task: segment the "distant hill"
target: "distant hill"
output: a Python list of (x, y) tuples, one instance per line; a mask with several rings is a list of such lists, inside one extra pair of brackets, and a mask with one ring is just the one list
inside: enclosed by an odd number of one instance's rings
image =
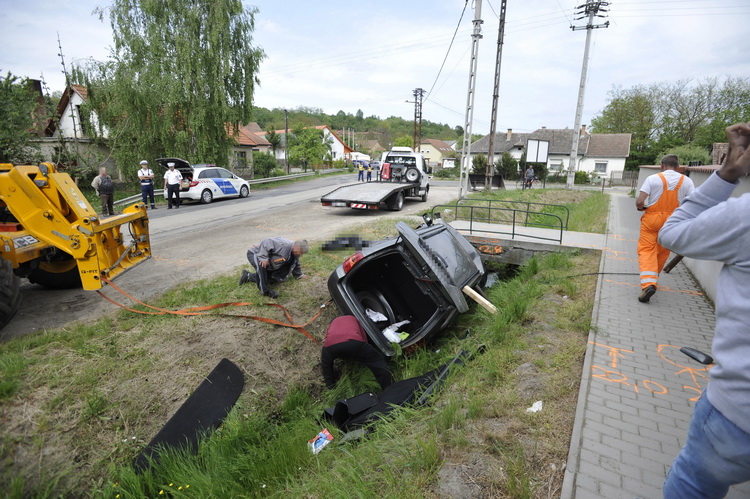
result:
[[(343, 139), (342, 130), (353, 130), (355, 143), (367, 140), (376, 140), (384, 147), (391, 145), (400, 137), (413, 137), (413, 121), (393, 116), (383, 119), (375, 115), (364, 117), (362, 110), (358, 110), (356, 114), (347, 113), (340, 111), (334, 115), (325, 114), (320, 108), (299, 107), (288, 111), (288, 119), (290, 131), (310, 126), (327, 125)], [(463, 133), (463, 127), (459, 126), (452, 128), (447, 124), (441, 124), (423, 120), (422, 125), (422, 137), (448, 141), (461, 140)], [(255, 107), (253, 111), (253, 121), (257, 122), (263, 130), (278, 130), (284, 128), (284, 110), (279, 108), (269, 109), (261, 107)]]

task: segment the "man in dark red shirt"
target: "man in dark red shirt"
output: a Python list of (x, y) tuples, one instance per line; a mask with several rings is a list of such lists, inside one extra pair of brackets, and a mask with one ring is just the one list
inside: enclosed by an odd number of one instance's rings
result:
[(377, 381), (383, 389), (393, 383), (393, 378), (387, 366), (386, 360), (383, 354), (367, 342), (366, 334), (356, 317), (349, 315), (336, 318), (331, 323), (327, 331), (321, 356), (321, 365), (324, 381), (329, 389), (334, 387), (336, 382), (336, 376), (334, 368), (334, 360), (339, 358), (357, 361), (365, 365), (371, 370)]

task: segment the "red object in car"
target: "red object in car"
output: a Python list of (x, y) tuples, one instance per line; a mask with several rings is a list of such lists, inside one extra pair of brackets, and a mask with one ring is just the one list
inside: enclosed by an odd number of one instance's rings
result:
[(388, 180), (390, 179), (390, 163), (385, 163), (382, 165), (381, 178), (381, 179)]
[(343, 267), (344, 273), (348, 273), (355, 264), (364, 258), (364, 256), (361, 252), (357, 252), (346, 259), (343, 263)]
[(194, 180), (190, 182), (189, 187), (191, 188), (196, 186), (200, 183), (199, 182)]

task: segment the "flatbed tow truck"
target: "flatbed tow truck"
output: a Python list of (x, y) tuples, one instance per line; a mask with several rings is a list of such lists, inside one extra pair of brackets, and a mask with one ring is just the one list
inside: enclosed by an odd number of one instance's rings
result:
[(418, 197), (422, 201), (426, 203), (429, 191), (429, 178), (426, 172), (423, 156), (409, 148), (401, 148), (397, 147), (383, 155), (382, 168), (378, 176), (379, 180), (370, 182), (361, 182), (340, 187), (320, 198), (322, 205), (328, 207), (345, 207), (366, 210), (378, 210), (384, 203), (390, 211), (401, 211), (406, 197)]

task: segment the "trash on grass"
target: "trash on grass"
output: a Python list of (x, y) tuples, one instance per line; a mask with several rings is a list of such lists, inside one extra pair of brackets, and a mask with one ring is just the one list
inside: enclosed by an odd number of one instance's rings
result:
[(308, 446), (313, 454), (319, 453), (328, 443), (334, 439), (333, 435), (325, 428), (320, 432), (312, 439), (308, 440)]
[(386, 321), (387, 317), (383, 314), (379, 312), (367, 308), (366, 311), (366, 315), (374, 322), (379, 322)]
[(530, 413), (534, 413), (539, 412), (542, 410), (543, 406), (543, 402), (541, 401), (537, 401), (532, 404), (532, 406), (526, 409), (526, 412)]
[(395, 343), (399, 343), (409, 335), (407, 333), (404, 338), (403, 333), (398, 334), (397, 330), (403, 325), (411, 323), (408, 319), (407, 320), (392, 324), (383, 330), (382, 332), (386, 339), (391, 342)]

